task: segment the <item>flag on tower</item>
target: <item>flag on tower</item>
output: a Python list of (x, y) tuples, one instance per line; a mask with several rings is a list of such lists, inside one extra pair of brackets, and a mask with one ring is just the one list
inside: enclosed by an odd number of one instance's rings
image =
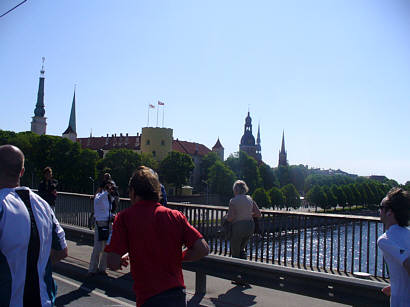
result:
[(155, 108), (155, 106), (151, 104), (149, 104), (149, 108)]
[(160, 101), (158, 101), (158, 105), (164, 105), (164, 103)]

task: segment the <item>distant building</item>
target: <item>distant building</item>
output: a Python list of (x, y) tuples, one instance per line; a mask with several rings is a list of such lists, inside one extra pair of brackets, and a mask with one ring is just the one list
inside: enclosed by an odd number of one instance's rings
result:
[(44, 97), (44, 83), (45, 79), (44, 72), (45, 74), (44, 66), (44, 62), (45, 58), (43, 56), (42, 61), (43, 61), (42, 66), (40, 73), (39, 82), (38, 92), (36, 106), (34, 112), (34, 117), (32, 117), (31, 127), (31, 131), (37, 134), (42, 135), (46, 134), (46, 126), (47, 126), (45, 114)]
[(259, 124), (258, 126), (258, 130), (257, 141), (255, 144), (255, 139), (252, 133), (252, 120), (250, 116), (250, 112), (248, 110), (248, 114), (245, 120), (244, 131), (239, 147), (239, 150), (244, 152), (248, 154), (250, 156), (254, 158), (259, 162), (263, 161), (262, 160), (261, 152), (260, 139), (260, 133)]
[(86, 148), (96, 150), (100, 155), (102, 157), (110, 150), (122, 148), (126, 148), (139, 153), (150, 153), (157, 161), (161, 161), (170, 151), (175, 151), (187, 154), (191, 157), (195, 165), (194, 169), (191, 176), (190, 184), (196, 188), (200, 188), (200, 164), (204, 156), (212, 151), (209, 148), (202, 144), (192, 142), (182, 141), (178, 139), (173, 140), (173, 130), (170, 128), (148, 127), (142, 128), (142, 133), (135, 136), (130, 136), (127, 132), (124, 136), (122, 133), (104, 137), (99, 137), (77, 138), (77, 142), (79, 142), (82, 148)]
[(219, 137), (218, 138), (216, 143), (212, 148), (212, 152), (215, 152), (217, 154), (221, 161), (224, 161), (224, 148), (220, 142)]
[(65, 138), (67, 138), (74, 142), (76, 142), (77, 138), (76, 127), (76, 117), (75, 106), (76, 102), (75, 95), (75, 89), (74, 92), (71, 110), (68, 128), (63, 132), (62, 136)]
[(282, 144), (280, 152), (279, 151), (279, 156), (278, 167), (283, 166), (288, 166), (287, 155), (287, 153), (285, 149), (284, 130), (283, 132), (282, 139)]

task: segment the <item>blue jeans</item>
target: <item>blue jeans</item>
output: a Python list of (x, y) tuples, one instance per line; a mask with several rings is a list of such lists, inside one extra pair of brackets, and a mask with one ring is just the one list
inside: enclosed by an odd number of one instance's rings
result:
[(162, 292), (149, 298), (141, 307), (186, 307), (186, 298), (185, 289), (180, 287), (176, 287), (178, 288), (173, 288)]

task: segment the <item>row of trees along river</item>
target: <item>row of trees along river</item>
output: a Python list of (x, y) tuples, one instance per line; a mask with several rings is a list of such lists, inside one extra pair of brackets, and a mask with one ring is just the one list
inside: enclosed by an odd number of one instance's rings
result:
[[(274, 168), (264, 163), (259, 163), (242, 151), (231, 155), (225, 161), (221, 161), (216, 154), (211, 152), (202, 158), (200, 166), (200, 184), (194, 187), (196, 192), (218, 194), (226, 204), (232, 194), (232, 185), (237, 178), (247, 182), (252, 196), (262, 208), (299, 208), (306, 200), (311, 205), (327, 209), (338, 206), (368, 205), (377, 204), (391, 187), (400, 185), (395, 181), (385, 177), (375, 180), (345, 173), (339, 170), (322, 170), (302, 165), (294, 165)], [(0, 130), (0, 144), (14, 144), (23, 150), (26, 158), (25, 165), (26, 171), (22, 181), (23, 185), (37, 187), (42, 175), (43, 167), (48, 166), (53, 168), (55, 177), (59, 182), (59, 190), (80, 193), (92, 193), (93, 181), (98, 182), (104, 172), (110, 172), (118, 185), (122, 196), (127, 196), (128, 180), (135, 168), (141, 165), (146, 165), (157, 171), (163, 184), (178, 188), (188, 183), (194, 167), (194, 163), (189, 155), (172, 151), (164, 160), (157, 162), (152, 155), (125, 149), (116, 149), (109, 151), (103, 158), (95, 151), (81, 148), (79, 144), (58, 136), (39, 135), (29, 132), (18, 133)], [(410, 180), (403, 186), (410, 191)]]

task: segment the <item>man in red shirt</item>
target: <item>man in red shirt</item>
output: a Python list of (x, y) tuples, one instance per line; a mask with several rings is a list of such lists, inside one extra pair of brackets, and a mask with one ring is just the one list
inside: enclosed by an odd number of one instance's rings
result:
[[(209, 254), (209, 247), (203, 237), (194, 227), (190, 225), (185, 216), (177, 210), (172, 210), (159, 204), (161, 187), (157, 175), (149, 168), (142, 166), (136, 169), (129, 182), (129, 194), (132, 206), (119, 213), (114, 221), (112, 235), (105, 249), (108, 254), (108, 267), (113, 270), (117, 270), (131, 262), (131, 271), (134, 282), (133, 288), (137, 298), (137, 306), (149, 307), (156, 306), (166, 307), (171, 306), (175, 307), (186, 306), (185, 293), (185, 288), (182, 271), (182, 261), (195, 261)], [(183, 246), (188, 247), (183, 252)]]

